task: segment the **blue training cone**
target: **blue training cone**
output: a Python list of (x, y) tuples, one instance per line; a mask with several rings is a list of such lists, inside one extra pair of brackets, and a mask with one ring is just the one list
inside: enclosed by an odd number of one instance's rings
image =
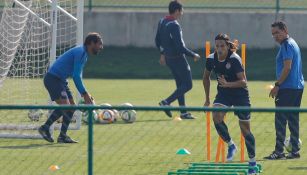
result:
[(191, 154), (187, 149), (183, 148), (179, 149), (176, 153), (178, 155), (190, 155)]

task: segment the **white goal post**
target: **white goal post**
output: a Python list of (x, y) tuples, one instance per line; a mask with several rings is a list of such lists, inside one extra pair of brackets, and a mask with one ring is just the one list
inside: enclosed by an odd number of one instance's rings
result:
[[(42, 79), (48, 68), (55, 60), (59, 56), (69, 49), (75, 46), (83, 43), (83, 18), (84, 0), (4, 0), (4, 6), (2, 13), (0, 24), (0, 105), (44, 105), (48, 103), (48, 94), (44, 87)], [(29, 120), (28, 115), (29, 111), (22, 110), (16, 111), (0, 110), (0, 138), (41, 138), (36, 131), (41, 124), (46, 121), (49, 111), (43, 111), (43, 117), (37, 121)], [(81, 125), (81, 111), (75, 113), (76, 119), (76, 123), (71, 125), (68, 129), (80, 129)], [(55, 124), (50, 130), (59, 129), (61, 124)], [(79, 93), (76, 97), (79, 98)]]

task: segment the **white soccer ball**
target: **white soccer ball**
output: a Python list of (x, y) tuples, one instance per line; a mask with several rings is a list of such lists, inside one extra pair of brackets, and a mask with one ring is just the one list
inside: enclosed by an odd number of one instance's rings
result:
[(71, 121), (71, 122), (76, 123), (78, 117), (80, 116), (81, 112), (82, 111), (77, 110), (75, 111), (74, 111)]
[[(289, 153), (292, 152), (292, 145), (290, 141), (290, 137), (288, 137), (284, 142), (284, 146), (285, 148)], [(302, 142), (300, 138), (299, 140), (299, 146), (298, 144), (299, 148), (300, 148), (302, 144)]]
[(111, 107), (112, 105), (108, 103), (103, 103), (99, 105), (102, 106), (106, 106)]
[(120, 118), (120, 114), (119, 111), (114, 109), (115, 110), (112, 110), (114, 114), (114, 122), (115, 122)]
[[(119, 113), (120, 116), (123, 121), (127, 123), (133, 123), (136, 119), (136, 111), (134, 110), (120, 110)], [(134, 106), (130, 103), (123, 103), (125, 104), (121, 104), (121, 106), (133, 107)]]
[(40, 109), (32, 109), (28, 111), (28, 118), (32, 121), (39, 121), (39, 120), (44, 114), (44, 112)]
[[(82, 113), (82, 121), (86, 123), (88, 123), (89, 112), (87, 111), (83, 112)], [(97, 121), (98, 117), (98, 114), (94, 109), (93, 114), (93, 120), (96, 121)]]
[(115, 116), (113, 111), (111, 110), (105, 109), (107, 110), (99, 110), (97, 118), (97, 123), (104, 124), (110, 124), (114, 122), (115, 120)]
[(132, 123), (136, 121), (136, 111), (134, 110), (125, 110), (121, 112), (121, 118), (124, 122), (128, 123)]
[[(119, 111), (118, 111), (114, 109), (112, 110), (114, 114), (114, 122), (115, 122), (120, 118), (119, 113)], [(105, 106), (112, 107), (112, 105), (108, 103), (103, 103), (99, 105), (101, 106)]]
[[(134, 106), (130, 103), (124, 103), (119, 106), (122, 106), (132, 107)], [(120, 110), (119, 113), (120, 116), (122, 116), (122, 112), (126, 111), (124, 110)]]

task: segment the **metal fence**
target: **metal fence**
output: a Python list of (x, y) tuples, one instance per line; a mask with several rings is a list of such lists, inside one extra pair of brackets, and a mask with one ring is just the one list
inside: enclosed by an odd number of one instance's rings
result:
[[(29, 174), (33, 175), (40, 174), (106, 174), (110, 175), (131, 174), (166, 174), (170, 172), (175, 172), (179, 169), (187, 168), (192, 163), (224, 162), (226, 149), (221, 147), (210, 115), (211, 111), (221, 111), (228, 112), (226, 119), (230, 134), (240, 150), (233, 161), (246, 163), (248, 161), (247, 154), (241, 140), (237, 117), (233, 116), (233, 111), (250, 111), (252, 115), (251, 129), (255, 136), (257, 160), (262, 167), (262, 175), (287, 174), (306, 174), (307, 155), (303, 145), (301, 149), (301, 158), (296, 160), (266, 161), (261, 158), (273, 152), (275, 141), (274, 112), (301, 112), (301, 131), (300, 139), (304, 142), (307, 138), (304, 133), (307, 131), (303, 124), (307, 122), (307, 109), (287, 108), (208, 108), (196, 107), (186, 108), (198, 119), (185, 121), (178, 119), (176, 111), (184, 109), (179, 107), (141, 107), (117, 106), (111, 107), (100, 106), (0, 106), (0, 111), (9, 110), (11, 114), (19, 110), (40, 109), (44, 110), (57, 109), (81, 109), (85, 110), (114, 109), (119, 111), (132, 110), (137, 111), (136, 122), (130, 123), (123, 122), (120, 118), (116, 123), (106, 124), (94, 124), (91, 119), (77, 131), (69, 131), (69, 135), (81, 142), (73, 145), (50, 144), (42, 140), (21, 140), (1, 138), (0, 147), (0, 157), (6, 157), (0, 160), (0, 172), (4, 174)], [(163, 111), (166, 109), (173, 110), (175, 116), (171, 118), (166, 117)], [(0, 122), (14, 121), (18, 115), (12, 118), (2, 116)], [(40, 122), (45, 122), (46, 118), (41, 118)]]
[[(222, 9), (220, 10), (226, 9), (233, 10), (231, 9), (241, 10), (239, 9), (246, 10), (255, 10), (253, 11), (262, 10), (272, 10), (276, 11), (285, 10), (307, 10), (307, 0), (234, 0), (230, 1), (226, 0), (181, 0), (184, 5), (185, 9), (202, 9), (206, 10), (211, 9)], [(170, 1), (171, 0), (111, 0), (85, 0), (85, 5), (89, 10), (96, 9), (146, 9), (150, 10), (157, 9), (165, 9)], [(4, 6), (2, 0), (0, 3), (0, 7)]]
[[(283, 10), (307, 10), (307, 1), (303, 0), (234, 0), (230, 1), (226, 0), (184, 0), (180, 2), (184, 4), (185, 9), (233, 9), (256, 10), (272, 10), (276, 11)], [(170, 1), (170, 0), (121, 0), (86, 0), (85, 2), (90, 10), (94, 8), (112, 8), (121, 9), (125, 8), (132, 9), (165, 9)]]

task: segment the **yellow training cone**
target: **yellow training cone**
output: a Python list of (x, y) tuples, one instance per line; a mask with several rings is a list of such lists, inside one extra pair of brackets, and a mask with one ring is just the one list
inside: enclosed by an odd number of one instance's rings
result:
[(181, 117), (177, 117), (179, 116), (176, 117), (172, 120), (177, 121), (182, 121)]
[(274, 86), (272, 85), (266, 85), (265, 89), (270, 90), (274, 88)]
[(49, 170), (54, 171), (55, 171), (60, 169), (59, 166), (55, 165), (51, 165), (49, 168)]

